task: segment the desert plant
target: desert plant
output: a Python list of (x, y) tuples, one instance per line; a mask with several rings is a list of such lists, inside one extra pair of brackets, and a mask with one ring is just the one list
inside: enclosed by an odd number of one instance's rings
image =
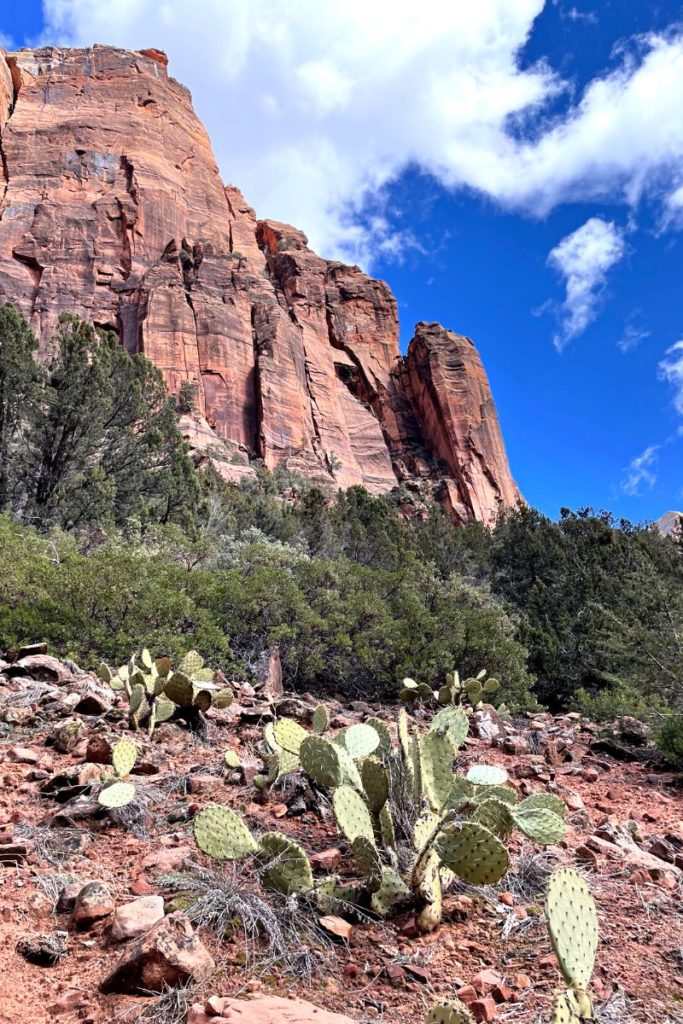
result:
[(598, 922), (595, 904), (587, 883), (576, 871), (570, 868), (561, 868), (552, 875), (549, 881), (546, 899), (546, 917), (551, 940), (562, 974), (569, 987), (556, 995), (554, 1002), (553, 1024), (581, 1024), (582, 1020), (593, 1019), (593, 1009), (587, 990), (593, 970), (598, 941)]
[(112, 764), (115, 776), (105, 779), (105, 783), (97, 798), (99, 803), (103, 806), (110, 809), (123, 807), (129, 804), (135, 799), (136, 793), (135, 784), (129, 781), (124, 781), (134, 767), (137, 757), (137, 748), (130, 740), (123, 738), (117, 742), (112, 751)]
[[(499, 766), (473, 765), (465, 777), (453, 773), (453, 761), (468, 732), (468, 718), (462, 708), (451, 705), (436, 712), (426, 735), (410, 729), (406, 711), (400, 710), (397, 726), (398, 744), (394, 746), (388, 726), (378, 718), (351, 726), (328, 738), (307, 732), (298, 722), (284, 717), (265, 728), (266, 743), (271, 752), (269, 779), (301, 768), (318, 785), (332, 791), (332, 803), (338, 826), (350, 845), (362, 881), (359, 891), (343, 886), (343, 897), (335, 891), (335, 879), (328, 879), (322, 892), (330, 901), (367, 902), (379, 915), (387, 915), (398, 902), (410, 902), (418, 906), (418, 926), (428, 932), (441, 920), (443, 889), (456, 875), (473, 884), (495, 884), (505, 873), (510, 862), (504, 841), (515, 827), (541, 846), (557, 842), (564, 835), (564, 803), (552, 794), (537, 794), (518, 803), (515, 791), (507, 785), (508, 774)], [(395, 822), (397, 808), (408, 805), (410, 810)]]
[(146, 647), (142, 652), (139, 665), (135, 655), (115, 672), (102, 662), (97, 674), (117, 692), (125, 692), (129, 702), (129, 721), (132, 728), (137, 730), (144, 721), (151, 736), (157, 723), (166, 721), (175, 716), (191, 721), (199, 719), (211, 706), (222, 708), (229, 706), (233, 699), (233, 691), (227, 687), (222, 688), (213, 682), (214, 674), (212, 670), (205, 668), (203, 658), (195, 651), (188, 652), (181, 661), (176, 670), (172, 670), (170, 658), (165, 657), (153, 658)]
[[(490, 699), (500, 688), (500, 682), (493, 677), (487, 678), (487, 670), (482, 670), (474, 677), (469, 677), (462, 681), (458, 672), (447, 673), (445, 683), (434, 691), (428, 684), (422, 683), (418, 684), (414, 679), (403, 678), (399, 695), (402, 702), (409, 704), (417, 702), (430, 703), (434, 700), (440, 705), (462, 705), (466, 710), (479, 708), (486, 699)], [(505, 707), (501, 705), (503, 712)]]

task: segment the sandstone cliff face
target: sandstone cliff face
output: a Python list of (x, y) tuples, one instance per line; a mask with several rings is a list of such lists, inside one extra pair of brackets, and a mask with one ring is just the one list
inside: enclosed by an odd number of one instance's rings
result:
[(376, 494), (388, 492), (400, 482), (424, 484), (438, 492), (456, 519), (492, 521), (499, 505), (517, 501), (486, 375), (472, 342), (434, 325), (419, 325), (406, 359), (400, 358), (396, 301), (386, 285), (349, 266), (324, 260), (311, 251), (300, 230), (257, 218), (236, 186), (223, 186), (206, 133), (194, 114), (188, 91), (168, 76), (165, 56), (158, 51), (132, 52), (99, 46), (82, 50), (41, 49), (0, 56), (0, 298), (18, 304), (39, 338), (41, 358), (48, 359), (57, 318), (64, 309), (115, 330), (128, 351), (142, 351), (161, 368), (172, 391), (185, 379), (194, 382), (201, 420), (189, 429), (194, 443), (222, 440), (227, 463), (244, 467), (256, 456), (272, 468), (281, 462), (321, 483), (345, 487), (360, 483)]

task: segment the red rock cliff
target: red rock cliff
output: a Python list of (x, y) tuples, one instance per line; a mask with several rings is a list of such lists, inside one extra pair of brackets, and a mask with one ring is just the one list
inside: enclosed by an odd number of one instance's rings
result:
[(250, 459), (260, 456), (270, 468), (281, 462), (323, 484), (361, 484), (377, 495), (401, 483), (422, 482), (441, 496), (457, 519), (492, 521), (499, 505), (517, 500), (486, 375), (473, 343), (438, 326), (419, 324), (406, 358), (400, 358), (396, 301), (387, 286), (354, 268), (316, 256), (299, 230), (271, 221), (259, 221), (237, 188), (223, 186), (206, 132), (194, 114), (188, 91), (167, 75), (165, 55), (155, 50), (132, 52), (97, 46), (84, 50), (40, 49), (0, 56), (0, 143), (3, 180), (0, 184), (0, 298), (18, 304), (39, 337), (41, 357), (48, 359), (57, 318), (64, 309), (114, 329), (129, 351), (142, 351), (161, 368), (172, 391), (185, 379), (195, 383), (202, 420), (190, 425), (191, 441), (204, 446), (217, 436), (243, 473)]

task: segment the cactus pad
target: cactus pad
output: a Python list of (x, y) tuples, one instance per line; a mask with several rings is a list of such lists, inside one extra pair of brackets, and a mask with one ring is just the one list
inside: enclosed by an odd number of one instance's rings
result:
[(509, 808), (508, 812), (514, 823), (523, 833), (535, 843), (545, 846), (554, 844), (560, 841), (565, 835), (565, 828), (563, 819), (552, 811), (542, 807), (525, 807), (526, 800), (519, 805)]
[(509, 806), (496, 798), (480, 801), (470, 819), (470, 820), (484, 826), (501, 839), (505, 839), (512, 832), (513, 824)]
[(213, 697), (212, 706), (218, 709), (224, 709), (231, 705), (234, 699), (234, 694), (231, 688), (225, 687), (216, 692)]
[(408, 717), (404, 709), (400, 709), (397, 720), (397, 728), (399, 743), (403, 758), (406, 765), (411, 766), (412, 764), (410, 749), (410, 738), (408, 721)]
[(305, 729), (292, 719), (284, 717), (277, 720), (274, 725), (274, 737), (279, 747), (292, 753), (298, 755), (301, 744), (305, 738), (309, 735)]
[(344, 746), (354, 760), (358, 760), (366, 757), (373, 753), (379, 746), (380, 739), (378, 734), (372, 726), (360, 723), (351, 726), (345, 730), (344, 739)]
[(191, 680), (188, 675), (180, 671), (175, 671), (168, 679), (164, 692), (166, 697), (179, 707), (191, 707), (194, 697), (194, 691)]
[(198, 813), (194, 821), (194, 832), (195, 840), (200, 850), (219, 860), (238, 860), (243, 859), (257, 852), (258, 846), (242, 817), (227, 806), (216, 804), (210, 804)]
[(154, 663), (150, 652), (147, 648), (143, 648), (141, 656), (141, 660), (143, 665), (147, 670), (151, 670)]
[(321, 704), (315, 708), (312, 718), (312, 726), (313, 730), (316, 735), (323, 735), (329, 727), (330, 716), (327, 708)]
[(131, 802), (135, 797), (136, 792), (135, 785), (129, 782), (116, 781), (102, 789), (98, 795), (98, 802), (103, 806), (110, 808), (117, 808), (125, 806)]
[(412, 844), (416, 852), (420, 853), (433, 836), (440, 819), (438, 814), (431, 810), (426, 810), (416, 820), (413, 827)]
[(364, 880), (365, 888), (370, 892), (375, 892), (380, 888), (382, 876), (382, 864), (377, 850), (374, 844), (364, 836), (358, 836), (351, 844), (353, 855), (360, 874)]
[(156, 699), (154, 708), (155, 712), (155, 719), (156, 723), (167, 721), (172, 717), (176, 710), (176, 705), (163, 694)]
[(379, 823), (382, 842), (385, 850), (391, 851), (396, 846), (396, 837), (391, 809), (388, 803), (385, 804), (379, 813)]
[(444, 864), (463, 879), (473, 884), (493, 884), (503, 877), (509, 867), (509, 858), (505, 846), (492, 832), (482, 825), (472, 822), (466, 822), (457, 833), (442, 834), (436, 839), (435, 848)]
[(359, 893), (355, 886), (341, 884), (336, 877), (329, 877), (318, 883), (316, 887), (316, 893), (320, 909), (325, 913), (347, 915), (359, 905)]
[(344, 746), (335, 744), (337, 747), (337, 752), (342, 773), (342, 782), (351, 786), (359, 792), (362, 792), (363, 787), (359, 771), (357, 766), (353, 759)]
[(180, 662), (177, 670), (187, 675), (191, 678), (195, 677), (195, 674), (203, 668), (204, 660), (200, 654), (194, 650), (190, 650), (183, 658)]
[(389, 866), (382, 869), (381, 887), (371, 896), (371, 905), (373, 910), (381, 916), (385, 916), (397, 902), (409, 895), (409, 890), (397, 872)]
[(470, 767), (466, 776), (466, 780), (474, 785), (483, 786), (500, 786), (505, 784), (509, 778), (506, 770), (498, 766), (490, 765), (478, 764)]
[(421, 775), (423, 790), (431, 806), (436, 810), (440, 810), (447, 801), (453, 784), (453, 774), (452, 767), (455, 751), (448, 732), (441, 734), (437, 732), (429, 732), (420, 740), (420, 757)]
[(338, 826), (350, 844), (359, 836), (363, 836), (369, 841), (374, 843), (374, 836), (372, 824), (368, 808), (359, 793), (349, 786), (343, 785), (333, 792), (333, 807)]
[[(115, 678), (111, 670), (105, 662), (101, 662), (98, 667), (96, 673), (99, 679), (111, 686)], [(117, 688), (123, 688), (120, 684)]]
[(137, 749), (134, 743), (127, 739), (122, 738), (114, 746), (112, 752), (112, 763), (115, 772), (118, 778), (122, 778), (130, 773), (135, 764), (137, 757)]
[(527, 797), (520, 805), (520, 809), (542, 808), (551, 811), (563, 819), (565, 817), (567, 808), (563, 800), (551, 793), (540, 793)]
[(213, 699), (213, 695), (211, 691), (207, 689), (201, 689), (194, 695), (193, 705), (203, 713), (207, 712), (212, 705)]
[(368, 757), (363, 760), (360, 771), (363, 786), (368, 804), (373, 814), (379, 814), (388, 799), (389, 791), (389, 778), (386, 769), (380, 760), (374, 757)]
[(478, 804), (490, 799), (494, 798), (509, 806), (513, 806), (517, 804), (517, 795), (514, 789), (508, 786), (482, 786), (474, 788), (472, 796), (472, 802)]
[(377, 733), (380, 741), (376, 752), (378, 757), (385, 758), (391, 752), (392, 746), (392, 742), (391, 733), (386, 723), (380, 719), (375, 717), (371, 717), (367, 719), (365, 724), (372, 727)]
[(565, 992), (559, 993), (555, 996), (553, 1007), (553, 1024), (580, 1024), (584, 1021), (594, 1019), (593, 1010), (590, 999), (586, 992), (570, 989)]
[(240, 757), (235, 751), (229, 749), (224, 752), (224, 762), (226, 766), (231, 769), (239, 769), (243, 766)]
[(309, 777), (323, 787), (334, 789), (342, 784), (343, 777), (338, 748), (332, 743), (326, 740), (321, 736), (306, 736), (300, 745), (299, 756), (303, 768)]
[(265, 887), (288, 896), (296, 892), (309, 891), (313, 886), (313, 876), (309, 860), (301, 846), (280, 832), (270, 832), (262, 836), (258, 850), (258, 858), (263, 867), (263, 883)]
[(446, 1000), (440, 1001), (431, 1007), (425, 1020), (425, 1024), (474, 1024), (474, 1019), (466, 1005), (457, 999), (452, 1001)]
[(474, 787), (460, 775), (454, 775), (452, 785), (444, 810), (461, 810), (473, 799), (473, 795), (475, 791)]
[(598, 923), (595, 903), (585, 880), (573, 869), (563, 868), (556, 871), (550, 878), (546, 900), (546, 914), (551, 941), (563, 975), (568, 984), (574, 988), (585, 989), (588, 985), (593, 969), (598, 940)]
[(456, 751), (461, 747), (468, 733), (469, 723), (467, 716), (461, 707), (445, 707), (435, 715), (431, 723), (430, 732), (435, 733), (447, 732)]

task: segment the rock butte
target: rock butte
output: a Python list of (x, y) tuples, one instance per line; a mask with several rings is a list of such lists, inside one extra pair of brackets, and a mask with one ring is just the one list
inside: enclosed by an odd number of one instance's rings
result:
[(184, 419), (183, 427), (199, 462), (207, 449), (226, 478), (237, 479), (252, 472), (250, 460), (260, 457), (270, 469), (282, 463), (324, 486), (364, 485), (373, 495), (387, 492), (402, 482), (440, 498), (456, 521), (493, 521), (500, 505), (513, 505), (520, 496), (511, 476), (488, 380), (473, 342), (436, 324), (419, 323), (405, 357), (400, 356), (396, 302), (387, 285), (353, 267), (322, 259), (308, 248), (305, 234), (285, 224), (258, 219), (237, 188), (222, 183), (207, 133), (194, 113), (189, 92), (167, 74), (167, 57), (157, 49), (135, 52), (97, 46), (87, 49), (44, 48), (0, 55), (0, 124), (3, 179), (0, 183), (0, 300), (14, 302), (29, 320), (40, 342), (39, 358), (49, 359), (58, 314), (67, 310), (116, 331), (128, 351), (145, 353), (162, 371), (171, 391), (188, 379), (196, 387), (199, 416)]

